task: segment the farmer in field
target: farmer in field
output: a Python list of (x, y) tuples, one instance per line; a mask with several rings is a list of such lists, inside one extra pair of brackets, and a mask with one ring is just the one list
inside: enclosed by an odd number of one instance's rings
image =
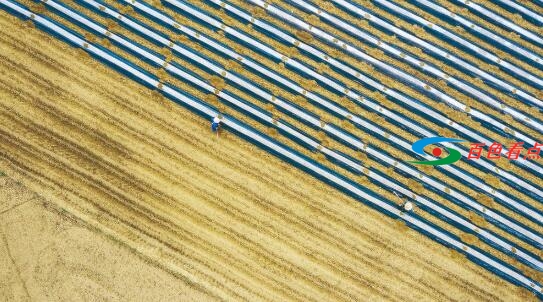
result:
[[(400, 207), (403, 211), (408, 212), (409, 212), (413, 211), (414, 205), (413, 207), (413, 203), (407, 200), (406, 200), (402, 203), (401, 203)], [(401, 198), (400, 195), (401, 195), (404, 196), (402, 194), (399, 195), (397, 192), (393, 191), (393, 192), (397, 197), (401, 199)]]
[(409, 201), (405, 201), (405, 203), (403, 203), (402, 207), (404, 211), (409, 212), (413, 211), (413, 203)]
[(218, 139), (219, 135), (219, 132), (221, 124), (221, 122), (220, 118), (216, 116), (215, 118), (214, 116), (211, 126), (211, 130), (216, 133)]

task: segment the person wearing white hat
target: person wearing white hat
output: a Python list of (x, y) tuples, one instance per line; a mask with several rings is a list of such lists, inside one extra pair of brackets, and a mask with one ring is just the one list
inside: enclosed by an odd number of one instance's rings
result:
[[(404, 211), (409, 212), (413, 211), (414, 205), (413, 207), (413, 203), (407, 200), (405, 200), (401, 205), (401, 207)], [(394, 191), (393, 192), (398, 198), (402, 198)]]
[(211, 126), (211, 129), (214, 133), (215, 131), (218, 138), (219, 136), (219, 132), (221, 120), (221, 119), (217, 116), (213, 118)]
[(413, 206), (412, 202), (408, 201), (406, 201), (403, 205), (403, 209), (407, 212), (411, 212), (413, 210)]

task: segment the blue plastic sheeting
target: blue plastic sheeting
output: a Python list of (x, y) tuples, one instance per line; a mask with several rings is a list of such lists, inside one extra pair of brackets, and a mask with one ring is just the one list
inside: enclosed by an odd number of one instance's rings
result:
[(459, 1), (454, 1), (459, 5), (468, 9), (469, 11), (490, 23), (496, 26), (501, 27), (506, 30), (515, 32), (525, 39), (530, 41), (534, 44), (539, 46), (543, 46), (543, 40), (532, 32), (517, 25), (503, 17), (494, 11), (485, 6), (484, 3), (479, 4), (469, 3), (469, 4)]
[[(395, 90), (396, 94), (402, 95), (400, 98), (388, 95), (390, 99), (396, 102), (400, 105), (406, 105), (406, 100), (410, 101), (407, 104), (412, 107), (412, 110), (418, 114), (435, 123), (451, 129), (456, 130), (453, 126), (453, 129), (449, 124), (445, 122), (447, 120), (442, 116), (436, 116), (434, 109), (418, 101), (405, 96)], [(469, 133), (477, 134), (477, 137), (470, 136), (478, 141), (482, 141), (491, 143), (489, 139), (476, 130), (463, 126), (464, 131), (458, 132), (461, 134), (467, 134), (466, 130), (470, 131)], [(520, 167), (532, 169), (530, 171), (541, 171), (535, 173), (541, 173), (543, 170), (540, 166), (531, 162), (527, 167), (525, 163), (520, 164), (516, 162), (514, 163)], [(267, 23), (260, 20), (254, 23), (255, 28), (260, 29), (264, 26), (261, 25)], [(487, 167), (484, 169), (490, 173), (494, 174), (496, 169)], [(427, 130), (425, 134), (419, 131), (417, 134), (424, 136), (431, 136)], [(353, 80), (363, 83), (360, 78), (353, 78)], [(229, 11), (230, 6), (235, 7), (230, 4), (224, 8)], [(262, 31), (267, 34), (268, 34), (272, 31), (268, 30)], [(508, 175), (509, 178), (517, 180), (512, 175)], [(273, 30), (278, 31), (275, 27), (269, 27)], [(352, 74), (346, 74), (346, 76), (352, 77)], [(409, 104), (416, 104), (415, 108)], [(414, 129), (413, 124), (411, 121), (411, 128)], [(178, 1), (170, 1), (173, 3), (178, 3)], [(541, 191), (541, 187), (536, 189)], [(395, 91), (390, 89), (387, 91)], [(468, 164), (472, 164), (472, 162), (468, 162)]]
[[(429, 107), (424, 105), (422, 106), (426, 109), (424, 110), (431, 109), (430, 107)], [(494, 173), (494, 170), (490, 169), (487, 168), (487, 169), (490, 173)], [(443, 122), (436, 119), (434, 120), (437, 122)], [(468, 164), (472, 164), (472, 162), (468, 162)], [(174, 2), (178, 2), (176, 1), (171, 1)], [(227, 9), (228, 9), (228, 7), (224, 8)], [(255, 22), (255, 26), (257, 25)], [(502, 196), (504, 196), (503, 193)], [(519, 204), (521, 203), (516, 203)], [(183, 5), (185, 5), (184, 3)]]
[[(330, 43), (331, 36), (318, 30), (313, 28), (309, 29), (317, 38), (338, 48), (343, 48), (352, 55), (369, 62), (379, 70), (416, 89), (432, 98), (450, 103), (452, 102), (449, 96), (435, 89), (426, 89), (426, 85), (418, 79), (407, 74), (400, 69), (371, 58), (360, 52), (354, 47), (347, 48), (342, 39), (335, 39), (336, 43)], [(387, 52), (396, 53), (399, 57), (399, 50), (386, 43), (382, 43), (378, 40), (353, 27), (347, 27), (346, 23), (336, 18), (335, 26), (340, 28), (347, 29), (350, 33), (357, 32), (357, 38), (363, 38), (366, 42), (370, 42), (377, 46), (380, 43), (381, 48)], [(470, 86), (462, 85), (462, 82), (450, 77), (447, 81), (459, 89), (472, 95), (476, 95), (478, 99), (485, 101), (495, 107), (500, 108), (501, 104), (495, 100), (475, 89)], [(307, 25), (298, 17), (291, 12), (287, 12), (274, 6), (268, 6), (268, 10), (275, 16), (281, 18), (299, 28), (304, 29)], [(526, 120), (524, 114), (507, 106), (502, 109), (509, 112), (516, 118), (520, 120), (528, 126), (539, 130), (543, 129), (543, 125), (532, 120)], [(413, 57), (406, 57), (405, 61), (436, 76), (445, 77), (442, 73), (428, 64), (424, 64), (424, 66), (417, 66), (423, 63), (420, 59)], [(312, 7), (314, 12), (318, 9), (302, 1), (298, 1), (297, 6)], [(325, 12), (321, 13), (322, 18), (335, 18)], [(251, 1), (256, 4), (259, 1)], [(478, 115), (485, 115), (479, 112)], [(486, 118), (491, 117), (486, 114)]]
[(543, 60), (540, 58), (536, 62), (535, 57), (541, 57), (534, 54), (530, 51), (519, 45), (515, 42), (503, 37), (493, 37), (486, 33), (488, 29), (465, 17), (462, 17), (462, 20), (466, 20), (471, 24), (478, 24), (473, 28), (465, 25), (465, 22), (460, 22), (459, 19), (451, 18), (449, 11), (438, 5), (432, 2), (433, 5), (427, 5), (431, 2), (424, 0), (408, 0), (419, 7), (424, 7), (426, 11), (454, 25), (462, 26), (468, 31), (485, 41), (496, 46), (497, 47), (520, 59), (525, 61), (535, 67), (543, 70)]
[[(443, 101), (454, 104), (455, 100), (451, 98), (447, 95), (435, 89), (426, 89), (427, 85), (416, 78), (407, 74), (399, 69), (382, 62), (365, 54), (354, 47), (348, 48), (341, 40), (335, 39), (339, 45), (335, 46), (340, 48), (339, 43), (352, 55), (363, 60), (367, 61), (378, 69), (399, 81), (410, 85), (421, 92), (439, 101)], [(299, 28), (304, 28), (308, 25), (298, 18), (288, 13), (271, 5), (267, 6), (267, 10), (274, 15), (286, 20), (290, 23)], [(332, 36), (331, 36), (326, 33), (320, 34), (321, 33), (320, 29), (314, 29), (315, 27), (310, 28), (314, 36), (315, 35), (324, 42), (330, 40)], [(470, 115), (483, 117), (486, 119), (491, 119), (491, 116), (483, 114), (484, 113), (474, 110), (464, 111)], [(512, 134), (518, 138), (531, 143), (535, 142), (534, 140), (517, 131)], [(502, 129), (511, 128), (505, 126), (503, 123), (499, 125), (499, 121), (495, 119), (491, 121)], [(263, 5), (262, 1), (251, 0), (252, 3)], [(532, 121), (537, 127), (541, 128), (542, 126)], [(171, 1), (175, 3), (179, 1)]]
[(495, 3), (505, 9), (512, 13), (517, 13), (521, 15), (524, 19), (534, 24), (539, 26), (543, 26), (543, 16), (531, 10), (519, 3), (508, 0), (496, 0)]
[(476, 45), (471, 42), (460, 37), (441, 27), (434, 26), (430, 27), (426, 26), (427, 22), (398, 3), (387, 1), (389, 0), (377, 0), (373, 3), (391, 14), (397, 15), (410, 23), (419, 25), (425, 30), (433, 34), (439, 38), (450, 43), (450, 44), (467, 52), (490, 64), (495, 64), (503, 70), (513, 76), (518, 77), (537, 88), (542, 89), (543, 87), (543, 80), (533, 75), (527, 71), (511, 64), (504, 58), (498, 62), (498, 57), (487, 49), (480, 45)]

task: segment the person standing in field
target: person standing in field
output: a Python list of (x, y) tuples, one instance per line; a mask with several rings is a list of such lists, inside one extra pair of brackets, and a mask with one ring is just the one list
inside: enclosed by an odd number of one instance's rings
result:
[(213, 118), (211, 126), (211, 130), (216, 133), (218, 139), (219, 136), (219, 134), (221, 123), (221, 122), (220, 118), (216, 116), (216, 117)]
[(406, 201), (402, 206), (402, 207), (405, 212), (409, 212), (413, 211), (413, 205), (410, 201)]
[[(405, 212), (411, 212), (414, 210), (414, 206), (413, 203), (408, 200), (404, 200), (400, 205), (400, 209), (404, 211)], [(399, 199), (403, 199), (400, 196), (400, 195), (404, 196), (401, 194), (399, 195), (397, 192), (393, 191), (394, 195), (396, 195)]]

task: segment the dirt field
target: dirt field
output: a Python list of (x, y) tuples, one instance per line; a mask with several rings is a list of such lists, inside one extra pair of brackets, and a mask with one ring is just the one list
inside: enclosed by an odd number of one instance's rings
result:
[(3, 176), (0, 180), (1, 216), (1, 224), (2, 234), (0, 244), (1, 265), (0, 276), (1, 281), (0, 296), (6, 301), (141, 301), (204, 300), (205, 295), (166, 272), (144, 261), (125, 247), (95, 231), (90, 229), (82, 222), (68, 214), (59, 212), (55, 206), (12, 179)]
[(453, 257), (446, 248), (413, 231), (401, 231), (393, 221), (353, 200), (228, 133), (217, 139), (209, 133), (208, 122), (126, 79), (62, 43), (0, 11), (0, 168), (7, 176), (1, 178), (0, 209), (1, 244), (0, 295), (15, 301), (33, 300), (162, 301), (182, 300), (313, 301), (526, 301), (531, 296), (463, 258)]

